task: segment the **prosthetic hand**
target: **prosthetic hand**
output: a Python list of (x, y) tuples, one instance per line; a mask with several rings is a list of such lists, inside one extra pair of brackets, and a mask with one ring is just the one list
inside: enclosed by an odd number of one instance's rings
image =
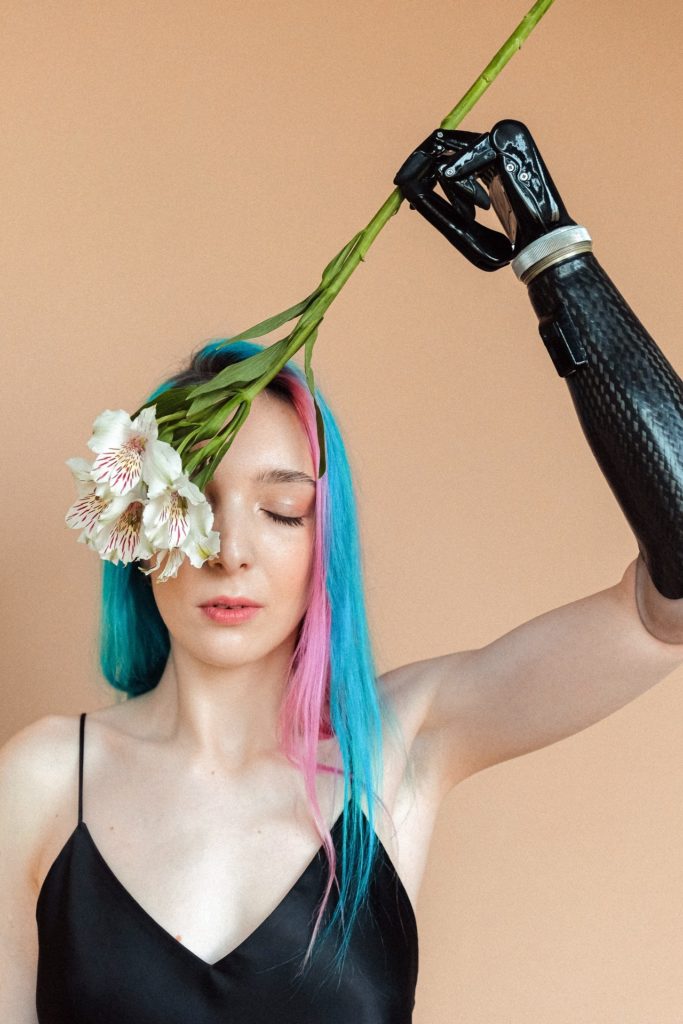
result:
[[(527, 127), (518, 121), (501, 120), (488, 133), (436, 130), (406, 160), (393, 180), (404, 197), (468, 259), (482, 270), (494, 271), (511, 263), (514, 273), (525, 285), (539, 321), (539, 332), (558, 374), (566, 380), (585, 436), (636, 537), (641, 558), (659, 595), (672, 599), (683, 598), (683, 382), (594, 257), (589, 232), (570, 217)], [(475, 209), (492, 207), (502, 223), (504, 234), (476, 222)], [(671, 635), (659, 638), (683, 643), (683, 605), (675, 607)], [(438, 182), (447, 199), (433, 192)]]

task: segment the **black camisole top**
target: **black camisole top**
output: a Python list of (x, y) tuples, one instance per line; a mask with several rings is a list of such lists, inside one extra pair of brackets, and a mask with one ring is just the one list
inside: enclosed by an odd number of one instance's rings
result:
[[(39, 945), (36, 998), (38, 1024), (411, 1024), (418, 970), (417, 924), (410, 899), (381, 841), (367, 901), (358, 915), (342, 973), (329, 971), (335, 947), (328, 936), (304, 976), (294, 979), (309, 940), (328, 870), (323, 846), (275, 909), (242, 943), (215, 963), (205, 962), (157, 923), (130, 894), (109, 867), (92, 838), (82, 817), (84, 728), (86, 713), (80, 715), (80, 751), (77, 825), (52, 864), (40, 890), (36, 907)], [(343, 810), (331, 830), (339, 859)], [(338, 895), (333, 887), (323, 921), (328, 921)]]

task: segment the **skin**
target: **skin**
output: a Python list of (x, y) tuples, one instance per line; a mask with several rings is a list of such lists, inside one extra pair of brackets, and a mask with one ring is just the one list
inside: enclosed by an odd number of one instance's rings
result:
[[(257, 395), (248, 417), (206, 489), (221, 540), (219, 556), (197, 569), (185, 558), (176, 577), (158, 583), (156, 573), (151, 575), (154, 599), (171, 636), (171, 656), (158, 686), (144, 697), (146, 715), (187, 753), (220, 760), (223, 765), (240, 769), (257, 755), (277, 750), (277, 715), (286, 680), (287, 665), (295, 647), (298, 627), (307, 606), (315, 530), (315, 486), (307, 483), (253, 483), (253, 478), (260, 469), (276, 467), (298, 470), (315, 480), (315, 470), (305, 432), (293, 407), (264, 391)], [(221, 595), (249, 597), (263, 605), (252, 621), (228, 626), (211, 621), (199, 607), (206, 600)], [(302, 520), (300, 525), (275, 522), (268, 513)]]
[[(221, 540), (220, 557), (198, 569), (184, 562), (176, 578), (150, 586), (171, 635), (171, 656), (158, 687), (142, 696), (89, 713), (86, 728), (84, 819), (105, 861), (130, 894), (160, 926), (208, 964), (229, 953), (264, 921), (320, 847), (298, 771), (279, 753), (276, 732), (277, 714), (298, 626), (306, 606), (314, 536), (314, 489), (307, 484), (255, 485), (252, 478), (257, 469), (278, 465), (315, 475), (306, 435), (294, 410), (262, 392), (215, 476), (209, 494)], [(654, 591), (644, 566), (635, 558), (615, 585), (541, 614), (480, 648), (427, 659), (385, 672), (376, 682), (396, 709), (415, 774), (416, 793), (406, 786), (403, 759), (387, 744), (382, 799), (392, 819), (377, 818), (377, 830), (414, 906), (417, 902), (436, 820), (444, 797), (465, 778), (491, 765), (533, 751), (586, 728), (641, 695), (683, 663), (683, 601), (667, 601)], [(0, 838), (3, 872), (0, 881), (0, 1017), (21, 1024), (33, 1024), (37, 954), (35, 900), (48, 871), (74, 828), (79, 716), (51, 714), (27, 726), (0, 748)], [(241, 626), (219, 626), (204, 617), (197, 605), (221, 593), (248, 595), (265, 605), (253, 620)], [(329, 774), (320, 773), (319, 799), (330, 825), (342, 808)], [(272, 522), (267, 511), (304, 518), (301, 527)], [(319, 760), (337, 765), (333, 739)]]

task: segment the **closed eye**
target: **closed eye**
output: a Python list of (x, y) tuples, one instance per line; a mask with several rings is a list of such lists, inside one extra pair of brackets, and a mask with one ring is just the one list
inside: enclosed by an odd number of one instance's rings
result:
[(304, 524), (304, 516), (292, 517), (287, 517), (265, 510), (264, 510), (269, 517), (275, 521), (290, 526), (300, 526)]

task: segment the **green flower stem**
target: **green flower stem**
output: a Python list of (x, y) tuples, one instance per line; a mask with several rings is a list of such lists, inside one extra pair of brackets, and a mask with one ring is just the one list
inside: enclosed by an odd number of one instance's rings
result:
[[(321, 458), (318, 470), (319, 477), (325, 472), (325, 449), (322, 419), (316, 401), (311, 356), (319, 325), (330, 306), (366, 254), (381, 230), (400, 207), (403, 200), (400, 190), (395, 188), (364, 229), (357, 234), (326, 267), (319, 285), (309, 297), (287, 310), (223, 342), (226, 346), (237, 340), (263, 336), (298, 315), (300, 319), (289, 335), (276, 345), (227, 368), (212, 381), (191, 389), (187, 395), (183, 416), (177, 415), (178, 401), (173, 396), (174, 389), (170, 388), (156, 399), (161, 422), (169, 425), (160, 431), (160, 438), (177, 443), (190, 429), (195, 437), (208, 441), (203, 453), (195, 452), (190, 467), (196, 471), (194, 481), (201, 489), (208, 483), (247, 415), (253, 399), (280, 371), (296, 352), (305, 346), (305, 369), (308, 385), (315, 402)], [(441, 129), (452, 130), (458, 125), (496, 78), (520, 47), (555, 0), (537, 0), (464, 95), (440, 124)], [(214, 423), (219, 420), (222, 406), (228, 413), (238, 393), (247, 403), (241, 414), (217, 432), (210, 430), (204, 435), (197, 419), (200, 411)], [(266, 353), (267, 369), (250, 375), (249, 365), (261, 368)], [(202, 402), (193, 415), (184, 416), (193, 401), (198, 401)]]
[(306, 341), (317, 329), (324, 316), (324, 313), (334, 299), (335, 295), (326, 292), (321, 295), (321, 300), (327, 300), (316, 305), (315, 319), (304, 324), (300, 321), (292, 333), (290, 343), (285, 350), (285, 355), (274, 361), (272, 366), (250, 387), (243, 388), (242, 392), (250, 405), (255, 396), (273, 379), (294, 353), (300, 349)]
[[(537, 0), (475, 81), (456, 105), (442, 121), (439, 128), (453, 130), (470, 111), (510, 59), (520, 47), (555, 0)], [(322, 291), (309, 311), (323, 315), (348, 279), (367, 253), (378, 234), (393, 215), (397, 213), (404, 198), (396, 187), (361, 233), (361, 241), (336, 274), (333, 279)], [(279, 360), (276, 371), (268, 375), (268, 380), (272, 379), (301, 344), (288, 346), (286, 357)], [(253, 387), (250, 392), (255, 395), (262, 387)], [(295, 340), (296, 330), (291, 337)], [(302, 340), (297, 336), (297, 343)]]
[[(444, 118), (438, 127), (448, 130), (454, 129), (470, 111), (510, 59), (521, 47), (523, 43), (555, 0), (537, 0), (475, 81), (456, 105)], [(377, 236), (392, 216), (396, 214), (403, 200), (400, 190), (396, 187), (361, 233), (361, 241), (316, 302), (314, 308), (324, 314), (343, 286), (364, 257)], [(287, 358), (280, 361), (279, 370), (290, 357), (289, 348)], [(302, 346), (298, 345), (295, 351)]]
[(449, 114), (444, 118), (439, 127), (447, 130), (455, 128), (476, 103), (516, 51), (520, 49), (523, 43), (555, 0), (538, 0), (521, 20), (513, 32), (497, 52), (484, 70)]

